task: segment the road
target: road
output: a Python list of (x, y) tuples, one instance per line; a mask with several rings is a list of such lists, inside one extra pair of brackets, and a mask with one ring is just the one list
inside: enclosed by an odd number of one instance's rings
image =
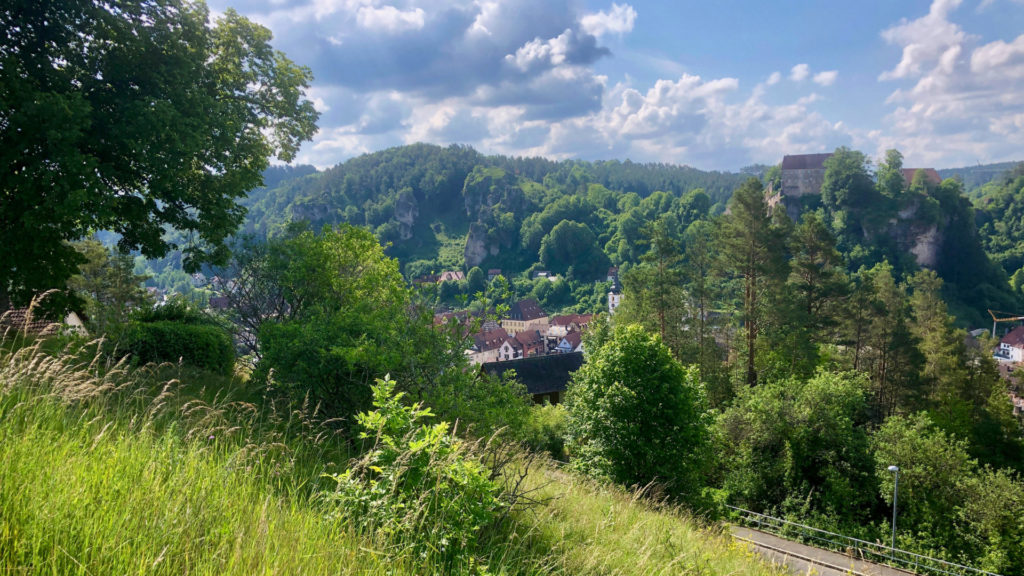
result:
[(780, 538), (771, 534), (739, 526), (731, 526), (730, 530), (735, 539), (746, 542), (757, 552), (771, 562), (787, 566), (790, 572), (802, 576), (812, 574), (821, 576), (910, 576), (911, 573), (890, 567), (855, 559), (846, 555), (809, 546)]

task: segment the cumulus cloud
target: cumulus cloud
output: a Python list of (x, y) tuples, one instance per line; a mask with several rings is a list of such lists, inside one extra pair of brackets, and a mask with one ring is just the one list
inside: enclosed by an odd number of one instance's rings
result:
[(377, 30), (392, 33), (396, 33), (409, 30), (418, 30), (423, 28), (425, 24), (425, 13), (423, 9), (417, 8), (410, 10), (400, 10), (393, 6), (374, 7), (370, 6), (363, 6), (358, 9), (356, 20), (361, 27), (371, 30)]
[(830, 86), (834, 84), (838, 76), (838, 71), (834, 70), (829, 71), (823, 71), (818, 73), (813, 76), (813, 82), (822, 86)]
[(960, 3), (956, 0), (935, 0), (927, 14), (915, 20), (905, 20), (882, 33), (883, 38), (902, 49), (901, 59), (894, 68), (883, 73), (879, 79), (901, 84), (888, 96), (887, 103), (896, 107), (886, 118), (893, 131), (880, 139), (880, 147), (896, 147), (930, 163), (962, 162), (967, 159), (985, 162), (1016, 158), (1024, 144), (1024, 132), (1018, 130), (1024, 105), (1024, 34), (1009, 42), (998, 40), (979, 45), (978, 38), (969, 35), (949, 17)]
[(635, 9), (627, 4), (618, 5), (613, 3), (610, 11), (601, 11), (584, 15), (580, 21), (581, 26), (584, 31), (597, 37), (605, 36), (610, 34), (621, 35), (632, 31), (637, 15)]
[(794, 81), (798, 82), (802, 81), (807, 78), (810, 72), (809, 64), (802, 63), (794, 66), (791, 70), (790, 75), (790, 79)]
[[(786, 72), (774, 72), (759, 84), (745, 89), (737, 78), (696, 75), (673, 60), (656, 67), (662, 78), (639, 86), (627, 77), (613, 82), (595, 71), (595, 63), (612, 55), (603, 40), (631, 33), (637, 20), (637, 11), (627, 3), (614, 3), (599, 12), (582, 12), (575, 0), (250, 0), (260, 11), (247, 14), (275, 32), (275, 46), (315, 71), (316, 85), (309, 95), (321, 113), (321, 132), (300, 153), (298, 161), (329, 166), (353, 155), (410, 142), (467, 143), (489, 153), (597, 159), (630, 157), (637, 160), (685, 163), (705, 168), (731, 169), (754, 162), (778, 162), (780, 152), (818, 152), (851, 143), (851, 131), (816, 112), (816, 95), (800, 93), (789, 102), (765, 102), (766, 87), (780, 83)], [(798, 64), (788, 73), (791, 79), (827, 85), (835, 81), (836, 71), (813, 72), (808, 64)]]

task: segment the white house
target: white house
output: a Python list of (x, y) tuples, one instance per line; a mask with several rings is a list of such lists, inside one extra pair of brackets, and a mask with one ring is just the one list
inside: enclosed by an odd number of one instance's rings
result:
[(563, 337), (556, 348), (557, 352), (561, 353), (582, 352), (582, 341), (580, 332), (570, 332)]
[(1005, 335), (1000, 341), (999, 349), (995, 352), (994, 356), (997, 360), (1007, 362), (1021, 362), (1024, 358), (1024, 326), (1018, 326)]

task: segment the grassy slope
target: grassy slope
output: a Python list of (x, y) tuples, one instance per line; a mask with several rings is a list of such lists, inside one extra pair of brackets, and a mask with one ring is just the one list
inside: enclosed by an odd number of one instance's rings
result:
[[(98, 378), (97, 371), (26, 354), (19, 358), (0, 357), (0, 565), (6, 569), (31, 568), (31, 573), (88, 574), (370, 574), (439, 573), (440, 568), (407, 560), (397, 563), (386, 556), (389, 544), (339, 525), (316, 497), (316, 486), (345, 448), (310, 422), (309, 410), (260, 409), (256, 404), (227, 398), (186, 403), (190, 386), (165, 387), (166, 371), (130, 373), (117, 370)], [(699, 574), (762, 575), (775, 574), (725, 537), (703, 531), (691, 520), (673, 510), (655, 510), (618, 489), (601, 487), (551, 468), (539, 470), (533, 480), (550, 500), (518, 517), (510, 529), (490, 538), (483, 561), (494, 574)], [(206, 388), (194, 393), (209, 398), (217, 382), (204, 375), (176, 374)]]

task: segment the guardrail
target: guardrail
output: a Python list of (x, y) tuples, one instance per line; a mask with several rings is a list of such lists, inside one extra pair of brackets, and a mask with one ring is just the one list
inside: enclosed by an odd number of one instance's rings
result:
[(794, 536), (811, 541), (819, 547), (856, 556), (863, 560), (931, 576), (1001, 576), (994, 573), (894, 548), (875, 542), (871, 542), (736, 507), (725, 506), (734, 512), (741, 521), (752, 527), (790, 539)]

